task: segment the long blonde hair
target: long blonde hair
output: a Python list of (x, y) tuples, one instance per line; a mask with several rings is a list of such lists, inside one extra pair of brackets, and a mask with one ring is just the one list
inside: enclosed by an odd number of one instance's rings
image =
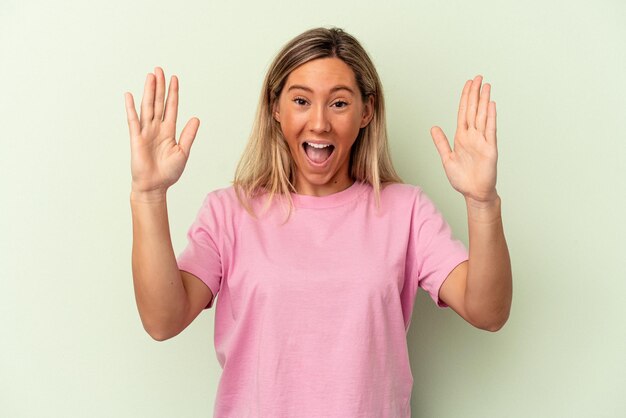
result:
[(352, 179), (369, 183), (373, 187), (377, 204), (379, 204), (381, 185), (388, 182), (402, 183), (393, 166), (389, 152), (386, 128), (384, 98), (381, 83), (374, 65), (364, 49), (354, 37), (338, 28), (316, 28), (304, 32), (287, 43), (274, 59), (265, 77), (251, 134), (247, 146), (237, 167), (233, 184), (240, 202), (247, 211), (254, 215), (250, 201), (258, 196), (267, 194), (267, 206), (274, 196), (286, 197), (290, 214), (293, 204), (290, 193), (296, 191), (294, 186), (296, 167), (288, 146), (284, 138), (279, 124), (272, 115), (272, 111), (291, 72), (298, 67), (315, 59), (336, 57), (344, 61), (354, 72), (364, 102), (370, 95), (374, 97), (374, 115), (369, 124), (361, 129), (351, 151), (349, 172)]

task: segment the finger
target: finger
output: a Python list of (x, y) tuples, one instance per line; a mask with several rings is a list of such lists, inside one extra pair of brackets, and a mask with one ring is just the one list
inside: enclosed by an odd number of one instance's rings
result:
[(438, 152), (443, 162), (445, 163), (452, 151), (449, 142), (447, 138), (439, 126), (432, 127), (430, 132)]
[(194, 117), (189, 120), (183, 129), (181, 133), (180, 139), (178, 144), (183, 150), (188, 157), (190, 153), (190, 149), (197, 133), (198, 127), (199, 129), (200, 120)]
[(477, 75), (474, 79), (471, 86), (468, 99), (467, 110), (467, 118), (468, 128), (476, 128), (476, 118), (478, 103), (479, 92), (482, 79), (482, 75)]
[(127, 92), (125, 94), (125, 104), (129, 129), (131, 137), (140, 136), (140, 126), (138, 118), (136, 111), (133, 97), (131, 93)]
[(476, 128), (482, 133), (484, 133), (486, 128), (485, 127), (490, 96), (491, 86), (487, 83), (483, 85), (483, 87), (480, 96), (477, 118), (476, 119)]
[(487, 142), (495, 146), (497, 144), (496, 129), (497, 131), (496, 122), (496, 105), (495, 100), (489, 103), (487, 115), (487, 119), (486, 126), (485, 135)]
[(154, 114), (154, 109), (155, 79), (154, 74), (149, 73), (146, 78), (141, 106), (140, 121), (142, 127), (148, 122), (152, 121)]
[(178, 98), (178, 91), (179, 87), (178, 80), (176, 76), (172, 76), (170, 81), (169, 88), (165, 110), (164, 121), (172, 123), (176, 125), (177, 118)]
[(154, 111), (154, 119), (161, 121), (163, 117), (164, 100), (165, 90), (165, 79), (163, 70), (159, 67), (155, 67), (156, 85), (156, 89)]
[(469, 94), (469, 90), (472, 82), (472, 80), (467, 80), (462, 91), (459, 107), (457, 122), (457, 129), (467, 129), (467, 122), (466, 118), (467, 112), (467, 99)]

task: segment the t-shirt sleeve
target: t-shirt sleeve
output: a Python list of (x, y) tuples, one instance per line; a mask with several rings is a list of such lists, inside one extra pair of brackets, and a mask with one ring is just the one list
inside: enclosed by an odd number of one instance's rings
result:
[(412, 264), (413, 280), (417, 280), (417, 285), (427, 291), (437, 306), (443, 308), (448, 306), (439, 297), (439, 291), (442, 284), (454, 268), (464, 261), (468, 260), (468, 251), (463, 243), (454, 238), (450, 227), (433, 203), (420, 188), (419, 189), (413, 215), (411, 233), (411, 245), (414, 249), (409, 252), (409, 257), (413, 257)]
[(211, 308), (220, 288), (222, 275), (222, 267), (219, 238), (217, 234), (219, 230), (219, 212), (215, 206), (215, 193), (209, 193), (205, 199), (194, 221), (189, 228), (187, 234), (188, 244), (177, 257), (178, 266), (180, 270), (193, 274), (208, 286), (214, 296), (211, 301), (204, 309)]

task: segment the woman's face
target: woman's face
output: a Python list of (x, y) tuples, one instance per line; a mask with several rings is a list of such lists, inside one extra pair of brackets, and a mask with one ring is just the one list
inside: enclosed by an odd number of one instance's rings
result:
[(337, 58), (322, 58), (305, 63), (290, 73), (274, 109), (274, 117), (280, 124), (283, 135), (287, 142), (296, 166), (295, 187), (299, 194), (322, 196), (344, 190), (352, 184), (349, 174), (350, 150), (360, 130), (369, 123), (373, 115), (373, 97), (369, 96), (364, 103), (353, 72), (345, 62)]

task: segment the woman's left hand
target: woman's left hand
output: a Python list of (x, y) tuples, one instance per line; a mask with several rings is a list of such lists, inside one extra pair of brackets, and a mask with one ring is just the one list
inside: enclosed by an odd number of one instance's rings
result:
[(463, 89), (459, 107), (456, 132), (454, 138), (454, 150), (451, 149), (448, 139), (438, 125), (431, 128), (431, 134), (438, 151), (441, 157), (445, 172), (453, 188), (464, 195), (465, 199), (471, 199), (478, 202), (491, 202), (497, 198), (496, 185), (497, 148), (496, 137), (496, 102), (490, 102), (490, 84), (485, 84), (481, 90), (482, 76), (478, 75), (472, 80), (468, 80)]

